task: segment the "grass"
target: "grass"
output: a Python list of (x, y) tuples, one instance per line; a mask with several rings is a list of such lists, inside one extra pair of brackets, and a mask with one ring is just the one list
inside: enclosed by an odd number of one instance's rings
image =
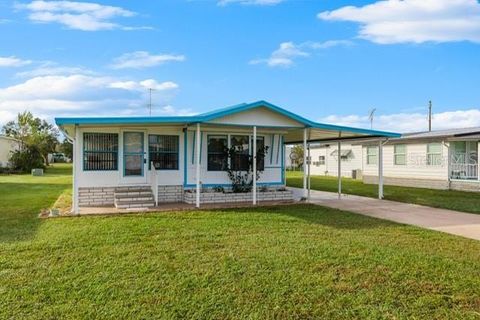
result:
[[(67, 168), (54, 168), (41, 182), (43, 188), (32, 189), (36, 178), (25, 176), (1, 177), (0, 230), (0, 319), (100, 318), (105, 319), (185, 318), (208, 319), (295, 319), (318, 318), (336, 319), (367, 318), (451, 318), (480, 319), (480, 242), (317, 206), (295, 205), (282, 207), (218, 210), (50, 219), (40, 220), (36, 216), (40, 208), (51, 206), (59, 195), (69, 187)], [(20, 204), (11, 202), (20, 198)]]
[[(384, 198), (390, 200), (447, 209), (480, 214), (480, 193), (468, 192), (449, 190), (439, 190), (419, 188), (391, 186), (384, 186)], [(378, 196), (378, 185), (373, 185), (365, 184), (361, 181), (348, 178), (342, 178), (342, 193), (377, 198)], [(311, 189), (325, 191), (334, 192), (338, 192), (337, 178), (329, 176), (311, 176)], [(287, 172), (287, 186), (296, 187), (302, 188), (303, 184), (302, 172)]]

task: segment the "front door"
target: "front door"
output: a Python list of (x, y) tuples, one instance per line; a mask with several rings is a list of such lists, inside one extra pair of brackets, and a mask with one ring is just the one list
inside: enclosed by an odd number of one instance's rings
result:
[(145, 133), (140, 131), (123, 131), (123, 181), (126, 183), (134, 183), (132, 184), (146, 183), (146, 164), (145, 149), (144, 145), (145, 141)]

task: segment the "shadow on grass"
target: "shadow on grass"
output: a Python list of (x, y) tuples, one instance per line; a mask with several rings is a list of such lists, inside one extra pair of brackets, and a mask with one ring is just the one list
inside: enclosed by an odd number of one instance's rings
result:
[(0, 183), (0, 242), (8, 242), (28, 240), (35, 234), (42, 220), (37, 217), (41, 210), (52, 206), (55, 202), (61, 193), (70, 188), (70, 184), (38, 183)]

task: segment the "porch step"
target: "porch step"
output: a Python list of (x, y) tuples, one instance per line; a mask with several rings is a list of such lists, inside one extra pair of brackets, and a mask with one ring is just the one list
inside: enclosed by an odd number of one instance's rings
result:
[(150, 186), (132, 186), (130, 187), (119, 187), (115, 189), (114, 194), (114, 204), (117, 209), (141, 209), (150, 208), (155, 206), (154, 196)]

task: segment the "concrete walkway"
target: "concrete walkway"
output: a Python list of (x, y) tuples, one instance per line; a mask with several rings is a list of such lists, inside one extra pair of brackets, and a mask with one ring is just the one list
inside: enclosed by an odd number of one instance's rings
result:
[[(352, 212), (377, 218), (389, 220), (400, 223), (413, 225), (429, 229), (448, 233), (473, 239), (480, 240), (480, 215), (461, 212), (418, 205), (385, 200), (381, 200), (365, 197), (350, 195), (343, 195), (340, 200), (336, 193), (311, 190), (311, 196), (310, 203)], [(294, 191), (294, 196), (297, 200), (301, 198), (302, 194), (302, 189), (296, 188), (288, 188)]]

